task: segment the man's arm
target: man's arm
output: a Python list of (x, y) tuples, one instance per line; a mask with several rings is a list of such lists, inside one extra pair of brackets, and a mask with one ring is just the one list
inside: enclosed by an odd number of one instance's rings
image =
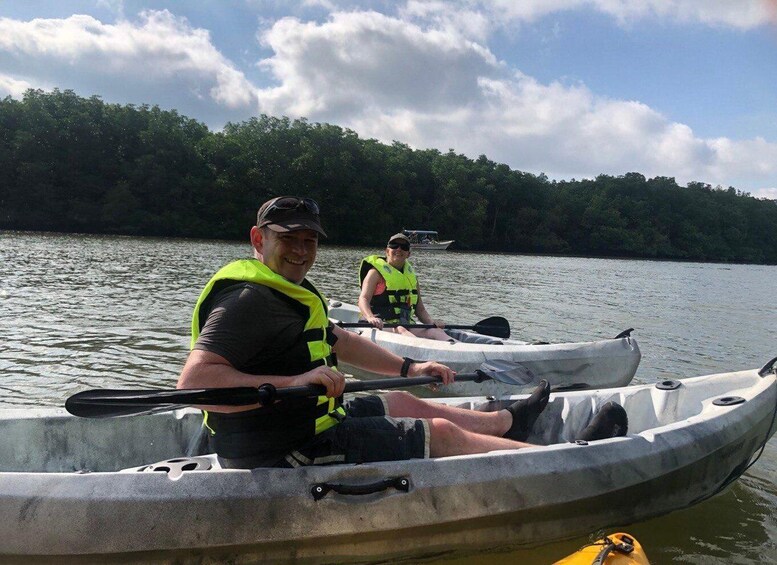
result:
[[(271, 384), (278, 388), (316, 384), (324, 385), (327, 390), (326, 395), (330, 397), (340, 396), (343, 392), (345, 381), (342, 374), (328, 367), (322, 366), (302, 374), (293, 376), (259, 375), (253, 375), (237, 370), (223, 357), (214, 353), (201, 350), (194, 350), (190, 352), (177, 384), (178, 389), (250, 387), (258, 387), (264, 384)], [(259, 407), (259, 404), (247, 406), (204, 406), (199, 408), (226, 413), (243, 411)]]
[[(320, 367), (302, 374), (290, 376), (258, 375), (241, 371), (237, 367), (247, 367), (253, 358), (270, 352), (264, 344), (271, 343), (288, 324), (288, 314), (285, 307), (277, 308), (282, 303), (272, 300), (272, 291), (258, 285), (236, 285), (222, 291), (213, 299), (213, 304), (194, 349), (190, 352), (178, 382), (178, 388), (211, 388), (258, 387), (267, 382), (279, 388), (312, 384), (321, 384), (326, 387), (328, 396), (340, 396), (344, 386), (344, 377), (338, 372), (326, 367)], [(220, 412), (236, 412), (258, 407), (254, 405), (235, 407), (221, 406), (209, 409)]]
[[(402, 358), (379, 346), (371, 341), (337, 326), (334, 326), (333, 330), (338, 339), (334, 347), (335, 352), (339, 358), (355, 366), (380, 374), (396, 376), (400, 374), (403, 362)], [(446, 385), (454, 381), (455, 371), (444, 365), (431, 361), (425, 362), (413, 362), (408, 369), (408, 376), (432, 375), (441, 377)]]

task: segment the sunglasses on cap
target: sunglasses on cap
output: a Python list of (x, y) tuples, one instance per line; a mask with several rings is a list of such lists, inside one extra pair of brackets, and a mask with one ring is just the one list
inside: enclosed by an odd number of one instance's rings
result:
[(263, 215), (265, 216), (275, 211), (286, 211), (302, 209), (313, 215), (319, 215), (320, 211), (318, 204), (312, 198), (284, 197), (279, 197), (268, 206)]
[(409, 251), (411, 246), (407, 243), (391, 242), (388, 244), (388, 248), (393, 249), (401, 249), (404, 251)]

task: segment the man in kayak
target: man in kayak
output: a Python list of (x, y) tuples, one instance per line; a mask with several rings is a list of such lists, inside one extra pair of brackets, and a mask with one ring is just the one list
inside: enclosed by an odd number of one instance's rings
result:
[(414, 323), (413, 316), (417, 317), (421, 323), (438, 326), (434, 328), (414, 328), (410, 330), (401, 326), (397, 327), (398, 333), (408, 333), (426, 338), (447, 341), (452, 339), (443, 329), (444, 323), (431, 317), (423, 303), (420, 289), (414, 269), (408, 260), (411, 248), (409, 239), (404, 233), (397, 233), (389, 238), (385, 252), (387, 256), (370, 255), (363, 259), (360, 268), (359, 279), (361, 290), (358, 302), (360, 312), (365, 321), (382, 330), (385, 324), (407, 324)]
[[(435, 362), (418, 362), (398, 356), (361, 337), (329, 323), (325, 299), (305, 277), (315, 261), (320, 236), (326, 236), (320, 222), (319, 207), (312, 199), (287, 196), (265, 201), (249, 234), (255, 259), (234, 261), (217, 272), (203, 289), (193, 312), (191, 350), (179, 379), (178, 388), (197, 388), (258, 386), (268, 383), (278, 388), (314, 384), (325, 386), (325, 396), (283, 399), (268, 406), (205, 406), (205, 424), (211, 431), (214, 446), (223, 466), (230, 468), (283, 467), (332, 463), (354, 463), (475, 453), (523, 447), (535, 421), (548, 402), (551, 387), (544, 380), (531, 396), (497, 412), (478, 412), (426, 402), (404, 391), (361, 397), (343, 404), (344, 376), (336, 368), (335, 354), (350, 363), (384, 375), (436, 375), (446, 384), (454, 381), (454, 370)], [(619, 420), (608, 416), (601, 429), (595, 430), (596, 439), (626, 434), (625, 411)]]

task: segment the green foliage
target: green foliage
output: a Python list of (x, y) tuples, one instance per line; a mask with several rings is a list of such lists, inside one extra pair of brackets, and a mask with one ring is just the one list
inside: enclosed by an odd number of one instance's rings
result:
[(336, 126), (262, 115), (240, 123), (228, 123), (222, 132), (212, 132), (203, 124), (159, 107), (105, 104), (99, 97), (83, 98), (71, 92), (29, 90), (20, 102), (9, 97), (0, 101), (0, 229), (12, 229), (236, 239), (245, 239), (258, 207), (265, 199), (285, 193), (314, 197), (322, 207), (329, 243), (381, 246), (389, 235), (404, 228), (437, 229), (444, 238), (455, 238), (459, 249), (763, 263), (777, 264), (777, 202), (756, 199), (731, 187), (725, 189), (695, 182), (681, 188), (671, 177), (646, 178), (638, 173), (549, 183), (547, 177), (516, 171), (481, 156), (474, 160), (453, 151), (415, 150), (400, 142), (386, 145)]

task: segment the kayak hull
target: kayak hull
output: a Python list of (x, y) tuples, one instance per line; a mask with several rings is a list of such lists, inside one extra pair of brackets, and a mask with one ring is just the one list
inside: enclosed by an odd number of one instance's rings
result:
[[(0, 537), (0, 559), (4, 562), (57, 555), (78, 556), (104, 562), (140, 552), (149, 560), (173, 561), (182, 555), (223, 560), (259, 558), (275, 561), (345, 562), (367, 560), (368, 556), (396, 557), (501, 546), (536, 545), (642, 520), (694, 504), (718, 492), (739, 475), (775, 429), (777, 385), (773, 371), (761, 376), (756, 370), (688, 379), (672, 391), (648, 385), (606, 390), (555, 393), (529, 441), (549, 446), (439, 459), (282, 469), (228, 470), (152, 470), (145, 464), (186, 454), (198, 455), (199, 417), (195, 410), (108, 420), (80, 420), (53, 409), (0, 411)], [(589, 420), (596, 407), (612, 399), (625, 405), (630, 419), (629, 436), (579, 445), (568, 442)], [(497, 410), (506, 402), (451, 397), (439, 401), (482, 410)], [(737, 396), (742, 403), (717, 407), (713, 400)]]
[[(442, 363), (461, 373), (472, 373), (484, 363), (494, 361), (517, 365), (532, 375), (522, 386), (508, 385), (494, 381), (454, 383), (439, 391), (436, 396), (457, 396), (488, 395), (499, 397), (531, 391), (541, 379), (547, 379), (555, 390), (574, 390), (626, 386), (633, 379), (641, 359), (641, 352), (636, 339), (632, 336), (588, 342), (552, 344), (535, 344), (514, 340), (491, 340), (469, 332), (458, 332), (454, 334), (467, 339), (502, 342), (500, 344), (488, 343), (448, 342), (428, 339), (369, 328), (350, 329), (399, 356), (421, 361), (435, 360)], [(354, 306), (337, 302), (330, 310), (330, 316), (334, 321), (358, 322), (358, 309)], [(337, 366), (345, 372), (361, 379), (375, 379), (386, 377), (340, 361)], [(414, 393), (424, 396), (435, 395), (424, 388), (419, 387)]]

